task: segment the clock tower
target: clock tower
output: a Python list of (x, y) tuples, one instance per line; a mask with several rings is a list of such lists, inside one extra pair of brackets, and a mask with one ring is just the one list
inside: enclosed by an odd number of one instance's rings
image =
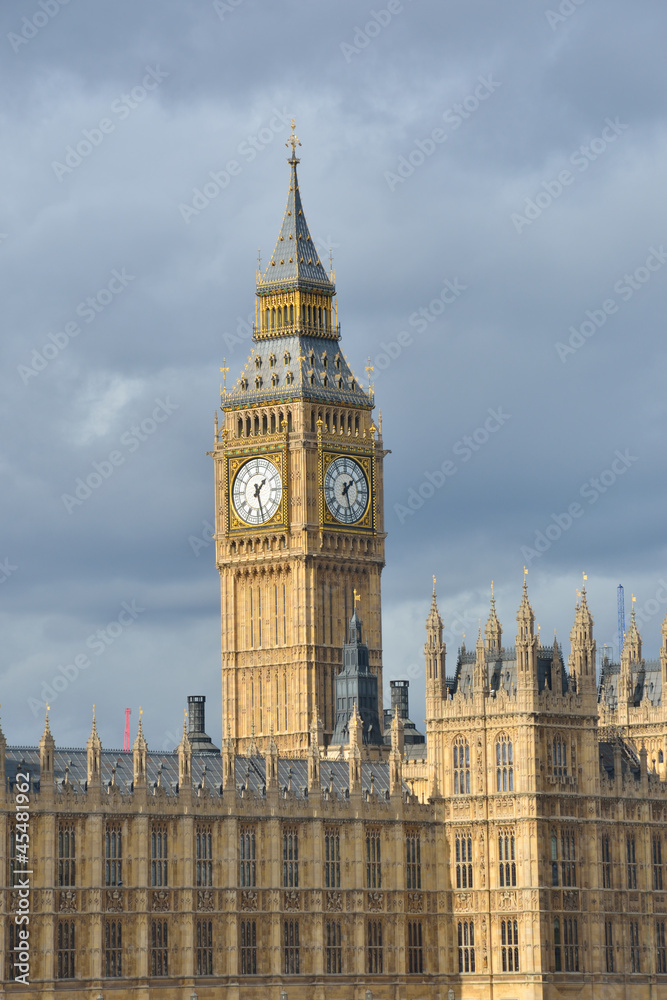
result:
[(364, 623), (370, 671), (377, 677), (379, 700), (382, 695), (381, 602), (380, 576), (384, 563), (384, 537), (381, 421), (373, 423), (373, 393), (360, 385), (341, 350), (333, 271), (327, 275), (309, 232), (302, 206), (297, 173), (296, 138), (292, 125), (289, 189), (282, 225), (272, 257), (263, 273), (257, 272), (256, 317), (250, 355), (235, 384), (222, 390), (222, 421), (215, 427), (216, 557), (221, 579), (221, 608), (223, 737), (235, 739), (237, 753), (264, 752), (272, 736), (281, 752), (305, 756), (314, 724), (329, 744), (336, 724), (336, 678), (342, 667), (342, 650), (356, 602)]

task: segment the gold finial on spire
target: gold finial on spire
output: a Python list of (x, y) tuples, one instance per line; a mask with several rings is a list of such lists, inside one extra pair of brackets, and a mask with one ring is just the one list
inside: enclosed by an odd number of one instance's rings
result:
[(296, 159), (296, 145), (301, 146), (301, 142), (296, 135), (295, 130), (295, 121), (296, 120), (292, 119), (291, 124), (292, 133), (285, 145), (292, 147), (292, 159)]
[(226, 380), (227, 374), (230, 370), (228, 366), (225, 366), (226, 358), (223, 358), (223, 367), (220, 368), (220, 370), (223, 374), (223, 392), (226, 397), (227, 392), (226, 385)]
[(432, 578), (433, 580), (433, 593), (435, 596), (436, 584), (436, 577), (434, 574)]
[(368, 391), (369, 397), (372, 392), (372, 387), (371, 374), (374, 370), (374, 366), (371, 363), (371, 359), (369, 355), (368, 360), (368, 365), (364, 367), (367, 373), (369, 382)]
[(354, 599), (354, 608), (356, 612), (356, 604), (361, 601), (361, 594), (357, 592), (356, 588), (353, 589)]

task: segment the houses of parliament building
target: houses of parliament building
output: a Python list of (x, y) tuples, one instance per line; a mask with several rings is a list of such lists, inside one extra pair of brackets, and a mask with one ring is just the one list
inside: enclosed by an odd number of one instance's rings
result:
[(596, 677), (596, 642), (585, 588), (578, 594), (568, 650), (539, 641), (525, 577), (512, 636), (507, 643), (494, 601), (474, 646), (447, 658), (435, 588), (425, 630), (426, 740), (419, 743), (404, 703), (385, 718), (382, 703), (381, 579), (384, 557), (382, 426), (370, 387), (360, 385), (342, 352), (333, 274), (323, 268), (306, 223), (297, 176), (296, 138), (292, 135), (287, 205), (273, 256), (257, 277), (255, 325), (251, 353), (236, 382), (224, 385), (211, 454), (215, 472), (216, 558), (221, 580), (222, 747), (207, 737), (203, 696), (191, 696), (181, 742), (172, 753), (148, 748), (141, 723), (131, 751), (103, 749), (94, 721), (85, 749), (60, 748), (48, 714), (38, 747), (12, 747), (0, 732), (1, 951), (0, 997), (126, 1000), (345, 1000), (652, 1000), (667, 999), (667, 705), (667, 618), (662, 626), (660, 659), (646, 662), (634, 614), (618, 664), (606, 661)]

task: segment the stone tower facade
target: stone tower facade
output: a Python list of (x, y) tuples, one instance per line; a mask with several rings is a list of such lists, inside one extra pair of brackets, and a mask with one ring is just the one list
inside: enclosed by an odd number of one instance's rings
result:
[(306, 223), (299, 188), (293, 138), (287, 206), (274, 252), (263, 274), (257, 274), (256, 316), (251, 353), (235, 384), (222, 392), (222, 422), (215, 430), (216, 550), (221, 583), (223, 733), (237, 741), (237, 751), (267, 747), (271, 733), (280, 752), (305, 755), (312, 716), (320, 718), (326, 744), (335, 729), (335, 678), (340, 669), (346, 626), (353, 612), (355, 591), (360, 595), (371, 669), (382, 693), (380, 576), (384, 563), (383, 487), (381, 431), (372, 420), (373, 395), (359, 384), (341, 349), (333, 275), (324, 270)]

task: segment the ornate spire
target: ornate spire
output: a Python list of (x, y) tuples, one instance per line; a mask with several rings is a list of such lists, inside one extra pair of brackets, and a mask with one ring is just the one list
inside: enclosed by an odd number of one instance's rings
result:
[(87, 745), (89, 747), (101, 747), (101, 743), (96, 727), (96, 723), (95, 706), (93, 703), (92, 718), (92, 724), (91, 733)]
[(494, 591), (494, 585), (492, 580), (491, 585), (491, 592), (490, 611), (485, 628), (485, 642), (487, 650), (499, 651), (502, 646), (502, 628), (497, 616)]
[[(53, 780), (55, 764), (55, 741), (50, 729), (49, 718), (50, 707), (47, 703), (45, 722), (45, 728), (39, 743), (40, 763), (40, 768), (41, 776), (47, 776)], [(52, 780), (46, 783), (46, 788), (52, 789)]]
[(185, 790), (186, 786), (191, 783), (192, 774), (191, 770), (192, 754), (192, 744), (188, 732), (187, 719), (187, 710), (184, 710), (183, 732), (181, 741), (178, 746), (179, 788), (179, 792)]
[(436, 586), (436, 577), (433, 575), (433, 584), (431, 605), (428, 616), (426, 621), (427, 629), (430, 627), (442, 627), (442, 619), (440, 615), (437, 603)]
[(140, 708), (140, 715), (137, 733), (133, 746), (133, 763), (134, 785), (135, 789), (139, 787), (146, 787), (147, 775), (147, 743), (143, 734), (142, 719), (142, 709)]
[(142, 711), (140, 708), (140, 715), (136, 738), (133, 745), (133, 751), (147, 751), (147, 743), (143, 734), (142, 719)]
[(294, 132), (294, 122), (292, 122), (292, 136), (286, 145), (292, 145), (292, 154), (288, 161), (290, 165), (290, 181), (286, 206), (282, 224), (275, 248), (263, 275), (258, 282), (258, 291), (269, 291), (276, 287), (297, 287), (325, 290), (329, 295), (334, 293), (334, 284), (327, 274), (312, 240), (303, 210), (297, 174), (297, 165), (300, 161), (296, 156), (296, 145), (301, 145)]
[(87, 743), (87, 781), (90, 786), (101, 781), (101, 752), (102, 748), (101, 741), (96, 728), (95, 705), (93, 705), (92, 727), (90, 736)]
[(625, 636), (621, 659), (621, 663), (636, 664), (640, 663), (642, 659), (642, 637), (637, 628), (635, 607), (636, 597), (632, 594), (632, 607), (629, 628)]
[(524, 566), (524, 577), (521, 603), (517, 613), (517, 621), (521, 624), (529, 625), (529, 631), (532, 636), (534, 621), (534, 613), (529, 601), (527, 589), (527, 575), (528, 571)]

